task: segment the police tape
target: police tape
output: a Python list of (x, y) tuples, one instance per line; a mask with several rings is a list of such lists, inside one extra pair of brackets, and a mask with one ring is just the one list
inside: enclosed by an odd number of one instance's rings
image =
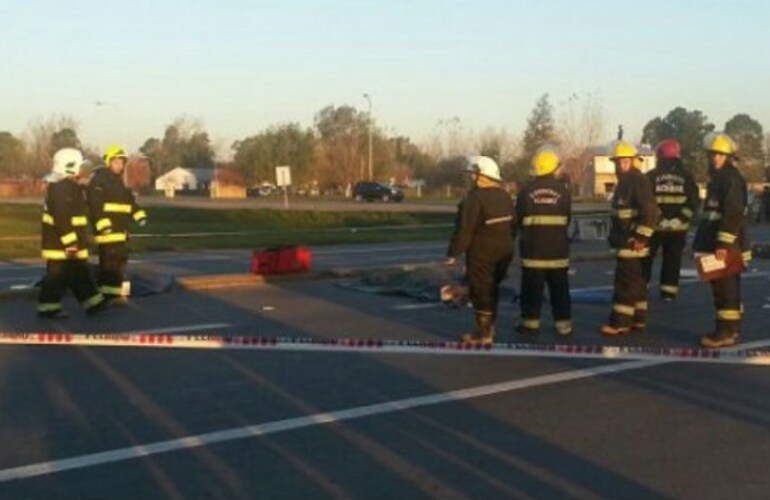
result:
[(188, 335), (131, 333), (127, 334), (113, 333), (86, 334), (57, 332), (53, 333), (0, 333), (0, 345), (23, 345), (166, 348), (325, 352), (348, 352), (390, 354), (474, 355), (478, 356), (571, 358), (617, 360), (642, 360), (761, 365), (770, 365), (770, 351), (751, 349), (750, 344), (742, 348), (719, 350), (684, 347), (657, 347), (568, 344), (500, 343), (490, 345), (480, 345), (456, 341), (388, 340), (379, 339), (270, 337), (254, 336), (192, 334)]

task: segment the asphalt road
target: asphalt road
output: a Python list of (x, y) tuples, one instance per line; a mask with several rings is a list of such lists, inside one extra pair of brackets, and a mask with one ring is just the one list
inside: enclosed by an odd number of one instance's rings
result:
[[(525, 358), (490, 358), (434, 355), (302, 352), (156, 350), (131, 348), (2, 346), (0, 354), (0, 499), (180, 498), (721, 498), (764, 499), (770, 486), (770, 400), (767, 367), (702, 363)], [(32, 301), (0, 301), (0, 325), (5, 332), (124, 332), (170, 330), (325, 338), (338, 337), (422, 340), (453, 339), (472, 327), (472, 313), (401, 298), (352, 292), (330, 280), (275, 283), (259, 287), (202, 292), (179, 291), (135, 300), (128, 306), (88, 319), (70, 302), (71, 319), (57, 322), (36, 320)], [(697, 283), (686, 283), (679, 301), (668, 305), (652, 299), (649, 330), (609, 342), (595, 333), (610, 311), (607, 303), (575, 303), (575, 343), (647, 346), (690, 346), (713, 325), (709, 288)], [(318, 265), (371, 265), (441, 258), (444, 243), (409, 245), (318, 249)], [(770, 347), (767, 282), (770, 262), (757, 261), (744, 280), (744, 346)], [(222, 273), (244, 264), (247, 252), (220, 252), (199, 256), (153, 256), (155, 269)], [(611, 282), (611, 261), (575, 263), (571, 277), (573, 288), (606, 288)], [(517, 307), (506, 301), (497, 324), (500, 341), (520, 341), (511, 331)], [(564, 343), (546, 328), (534, 342)], [(18, 468), (38, 463), (36, 476), (23, 478)], [(217, 442), (211, 432), (228, 431), (229, 441)]]
[[(296, 198), (292, 198), (287, 209), (294, 210), (323, 211), (387, 211), (410, 212), (439, 212), (454, 213), (457, 208), (457, 201), (421, 201), (409, 200), (399, 203), (365, 202), (356, 202), (352, 200), (339, 200)], [(138, 202), (146, 207), (176, 207), (218, 209), (266, 209), (285, 210), (283, 198), (277, 196), (258, 198), (234, 199), (215, 199), (193, 196), (182, 196), (174, 198), (166, 198), (158, 196), (140, 196)], [(581, 203), (575, 204), (574, 211), (579, 212), (586, 212), (605, 211), (609, 210), (609, 203)], [(3, 198), (3, 203), (27, 203), (40, 204), (41, 197), (18, 197), (16, 198)]]

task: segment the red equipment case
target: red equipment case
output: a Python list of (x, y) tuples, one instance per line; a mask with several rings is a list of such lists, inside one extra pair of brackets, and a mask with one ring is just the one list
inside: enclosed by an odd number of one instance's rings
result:
[(309, 271), (311, 266), (312, 257), (312, 253), (309, 248), (300, 246), (290, 246), (286, 247), (269, 248), (262, 250), (254, 251), (251, 263), (251, 272), (260, 275), (270, 275), (300, 273)]

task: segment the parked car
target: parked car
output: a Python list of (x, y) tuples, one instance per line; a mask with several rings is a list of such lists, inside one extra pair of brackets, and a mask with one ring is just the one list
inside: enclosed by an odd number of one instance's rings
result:
[(355, 201), (369, 201), (380, 200), (384, 202), (394, 201), (395, 202), (401, 202), (404, 198), (404, 194), (403, 190), (392, 186), (388, 186), (375, 182), (359, 182), (354, 186), (352, 194)]
[(260, 197), (271, 196), (277, 192), (277, 188), (272, 184), (267, 182), (263, 182), (263, 183), (247, 188), (247, 197)]

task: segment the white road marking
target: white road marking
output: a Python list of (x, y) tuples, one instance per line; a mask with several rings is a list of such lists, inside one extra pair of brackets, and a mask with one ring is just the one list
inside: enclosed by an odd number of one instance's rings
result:
[(394, 310), (417, 310), (437, 308), (444, 306), (444, 304), (439, 302), (432, 302), (430, 303), (406, 304), (393, 307)]
[(227, 429), (169, 440), (122, 448), (98, 453), (83, 455), (0, 470), (0, 482), (24, 479), (134, 459), (169, 452), (190, 449), (220, 443), (256, 437), (326, 424), (353, 420), (371, 416), (399, 412), (411, 409), (505, 393), (523, 389), (655, 366), (663, 362), (635, 361), (585, 369), (574, 370), (541, 376), (404, 399), (351, 408), (236, 428)]
[[(282, 420), (229, 429), (129, 447), (0, 470), (0, 482), (19, 480), (135, 459), (168, 452), (190, 449), (226, 442), (257, 437), (321, 425), (354, 420), (371, 416), (400, 412), (411, 409), (467, 400), (525, 389), (657, 366), (670, 363), (663, 361), (631, 361), (590, 368), (566, 371), (540, 376), (397, 400)], [(738, 351), (770, 346), (770, 338), (740, 345), (729, 350)], [(200, 327), (209, 325), (196, 325)]]
[(210, 330), (214, 330), (222, 328), (227, 328), (232, 325), (228, 323), (212, 323), (208, 324), (201, 324), (184, 326), (168, 327), (154, 329), (119, 332), (114, 335), (118, 335), (157, 334), (174, 333), (180, 333), (196, 331)]
[(417, 244), (419, 245), (403, 246), (383, 246), (356, 248), (332, 249), (322, 249), (314, 248), (313, 253), (320, 256), (350, 254), (381, 252), (394, 252), (413, 251), (439, 249), (446, 249), (447, 244)]

